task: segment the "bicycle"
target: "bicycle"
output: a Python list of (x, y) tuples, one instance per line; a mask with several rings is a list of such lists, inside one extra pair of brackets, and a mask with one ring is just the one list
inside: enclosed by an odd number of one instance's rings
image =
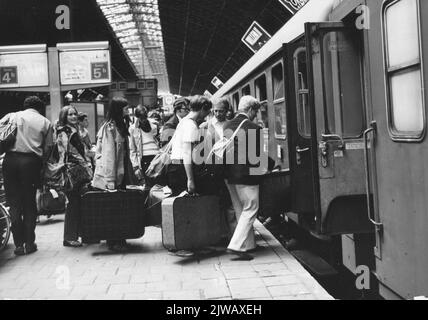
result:
[(10, 216), (8, 210), (4, 205), (0, 203), (0, 251), (2, 251), (6, 246), (9, 240), (10, 235), (11, 221)]

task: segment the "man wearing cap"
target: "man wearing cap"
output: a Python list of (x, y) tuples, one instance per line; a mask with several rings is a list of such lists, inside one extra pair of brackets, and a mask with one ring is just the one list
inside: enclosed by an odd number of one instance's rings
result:
[(189, 106), (190, 100), (185, 97), (181, 97), (176, 99), (173, 105), (174, 109), (174, 116), (166, 122), (163, 128), (160, 139), (162, 146), (166, 145), (171, 139), (176, 129), (178, 124), (190, 111)]

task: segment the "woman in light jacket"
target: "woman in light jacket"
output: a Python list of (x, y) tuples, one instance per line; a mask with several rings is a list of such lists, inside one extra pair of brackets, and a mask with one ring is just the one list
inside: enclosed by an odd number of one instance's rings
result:
[(131, 160), (136, 177), (141, 180), (144, 179), (145, 186), (151, 188), (154, 182), (144, 175), (155, 155), (159, 153), (159, 147), (155, 139), (155, 135), (157, 134), (157, 126), (149, 121), (147, 117), (147, 108), (140, 105), (135, 110), (136, 121), (130, 128), (130, 152)]
[[(66, 106), (61, 109), (59, 116), (59, 119), (56, 131), (56, 150), (54, 152), (54, 156), (57, 160), (68, 161), (66, 162), (81, 166), (86, 169), (89, 183), (92, 176), (92, 171), (85, 156), (85, 148), (78, 131), (78, 113), (74, 106)], [(82, 185), (78, 186), (73, 186), (73, 189), (66, 192), (68, 202), (65, 215), (64, 228), (64, 236), (63, 245), (69, 247), (80, 247), (83, 245), (78, 240), (79, 229), (81, 217), (80, 214), (80, 198)]]
[[(111, 102), (106, 121), (98, 131), (97, 138), (95, 161), (95, 171), (92, 186), (96, 188), (112, 190), (119, 189), (125, 189), (127, 185), (132, 185), (137, 183), (130, 160), (129, 143), (129, 134), (128, 130), (129, 124), (129, 116), (128, 103), (126, 99), (119, 97), (114, 97)], [(111, 239), (106, 241), (109, 249), (113, 251), (126, 251), (126, 239)]]

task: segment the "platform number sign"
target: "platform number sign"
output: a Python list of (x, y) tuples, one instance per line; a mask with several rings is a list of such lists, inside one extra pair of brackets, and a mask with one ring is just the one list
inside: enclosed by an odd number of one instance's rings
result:
[(108, 62), (97, 62), (95, 63), (91, 63), (91, 79), (94, 80), (109, 79), (108, 64)]
[(15, 66), (11, 66), (13, 67), (0, 67), (0, 84), (18, 84), (17, 67)]

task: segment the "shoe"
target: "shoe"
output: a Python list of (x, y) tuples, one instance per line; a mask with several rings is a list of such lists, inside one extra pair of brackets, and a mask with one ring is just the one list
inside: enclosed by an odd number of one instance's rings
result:
[(129, 251), (128, 250), (127, 246), (122, 244), (116, 244), (112, 245), (109, 245), (108, 248), (110, 251), (122, 253), (125, 252)]
[(237, 256), (237, 257), (230, 259), (233, 261), (250, 261), (254, 259), (254, 257), (246, 252), (247, 251), (238, 251), (231, 249), (227, 249), (227, 252), (233, 254)]
[(23, 246), (19, 246), (14, 250), (14, 254), (18, 256), (20, 256), (25, 255), (25, 251)]
[(179, 250), (175, 252), (175, 255), (181, 257), (191, 257), (195, 255), (195, 253), (191, 251), (187, 250)]
[(37, 245), (34, 243), (30, 244), (25, 244), (25, 252), (27, 255), (33, 253), (37, 251)]
[(68, 247), (82, 247), (82, 243), (78, 242), (80, 241), (73, 240), (69, 241), (70, 240), (64, 240), (63, 242), (63, 246)]

